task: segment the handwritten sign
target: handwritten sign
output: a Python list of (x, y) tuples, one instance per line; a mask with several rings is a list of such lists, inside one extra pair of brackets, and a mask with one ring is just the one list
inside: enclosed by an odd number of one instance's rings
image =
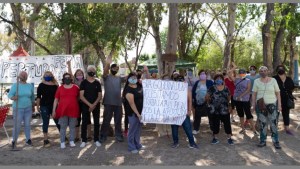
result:
[(32, 56), (20, 57), (0, 58), (0, 83), (15, 83), (18, 72), (22, 71), (26, 71), (28, 73), (28, 77), (27, 82), (30, 83), (36, 83), (36, 84), (40, 83), (42, 78), (45, 71), (51, 71), (54, 75), (56, 79), (60, 82), (64, 73), (68, 71), (66, 62), (69, 60), (71, 61), (71, 68), (74, 73), (78, 69), (83, 69), (83, 65), (82, 58), (78, 55), (51, 55), (47, 56)]
[(142, 115), (142, 122), (145, 123), (169, 124), (183, 125), (182, 124), (186, 117), (187, 111), (187, 96), (188, 84), (183, 82), (168, 81), (162, 80), (154, 80), (144, 79), (143, 82), (143, 93), (144, 97)]

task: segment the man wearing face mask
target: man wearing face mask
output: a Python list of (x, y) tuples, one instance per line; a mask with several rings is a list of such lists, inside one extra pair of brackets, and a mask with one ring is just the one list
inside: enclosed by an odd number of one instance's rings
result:
[(195, 113), (193, 125), (194, 130), (193, 131), (194, 136), (200, 132), (200, 129), (201, 117), (207, 114), (207, 104), (205, 100), (205, 97), (209, 88), (213, 86), (213, 81), (211, 80), (207, 80), (207, 76), (204, 70), (200, 70), (198, 74), (199, 74), (199, 80), (195, 82), (195, 83), (192, 89), (192, 103), (194, 110), (195, 108)]
[(111, 120), (113, 115), (114, 115), (115, 128), (115, 139), (119, 142), (123, 142), (124, 140), (122, 133), (121, 123), (122, 121), (122, 104), (121, 89), (121, 85), (124, 81), (125, 83), (125, 78), (123, 78), (117, 75), (119, 68), (117, 64), (114, 64), (110, 65), (112, 61), (112, 56), (108, 56), (102, 77), (104, 82), (104, 90), (105, 90), (104, 94), (103, 103), (104, 107), (103, 122), (101, 126), (101, 131), (100, 142), (102, 143), (106, 141), (109, 130)]
[(82, 119), (81, 134), (82, 142), (80, 146), (81, 148), (85, 147), (87, 140), (87, 126), (90, 119), (90, 113), (91, 111), (93, 115), (94, 127), (94, 142), (97, 147), (100, 147), (101, 145), (99, 141), (99, 131), (100, 125), (99, 121), (100, 117), (100, 101), (102, 98), (102, 92), (101, 85), (99, 81), (95, 79), (96, 71), (96, 70), (95, 66), (90, 65), (87, 69), (87, 73), (88, 75), (86, 79), (81, 82), (80, 87), (80, 99), (81, 99), (83, 103), (82, 108)]
[(286, 132), (286, 134), (291, 135), (293, 136), (294, 134), (290, 128), (289, 130), (290, 119), (289, 115), (290, 111), (290, 109), (287, 105), (287, 101), (290, 95), (291, 96), (293, 97), (292, 93), (294, 89), (294, 84), (292, 79), (286, 75), (285, 69), (283, 65), (279, 65), (276, 69), (277, 71), (277, 75), (274, 76), (278, 84), (280, 91), (281, 100), (282, 110), (282, 114), (284, 123), (284, 127)]

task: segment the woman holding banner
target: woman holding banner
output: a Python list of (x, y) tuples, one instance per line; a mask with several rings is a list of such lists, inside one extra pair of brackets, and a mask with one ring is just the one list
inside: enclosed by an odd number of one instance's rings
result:
[(132, 153), (138, 153), (140, 149), (141, 150), (145, 148), (140, 142), (140, 140), (142, 124), (140, 121), (142, 117), (141, 115), (143, 106), (143, 94), (142, 85), (139, 85), (137, 75), (134, 73), (130, 73), (127, 78), (123, 93), (124, 101), (124, 109), (126, 113), (128, 116), (129, 126), (128, 135), (127, 140), (128, 138), (128, 150)]
[[(182, 126), (188, 138), (189, 142), (189, 148), (194, 148), (198, 149), (198, 147), (196, 143), (195, 142), (194, 137), (192, 133), (192, 127), (190, 119), (190, 117), (192, 109), (192, 97), (191, 92), (192, 91), (188, 90), (188, 110), (186, 117), (182, 124)], [(170, 146), (173, 148), (177, 148), (179, 145), (178, 131), (179, 125), (171, 125), (172, 132), (173, 144)], [(180, 81), (182, 82), (185, 80), (181, 78), (175, 78), (172, 80), (176, 81)]]
[[(49, 147), (50, 143), (48, 139), (48, 131), (50, 116), (52, 113), (54, 99), (56, 91), (58, 87), (58, 83), (51, 72), (49, 71), (45, 71), (43, 77), (42, 81), (39, 85), (37, 89), (37, 98), (36, 103), (38, 112), (40, 112), (42, 117), (43, 123), (42, 128), (44, 136), (44, 147)], [(54, 119), (54, 121), (58, 130), (60, 130), (60, 126), (58, 123), (58, 119)]]

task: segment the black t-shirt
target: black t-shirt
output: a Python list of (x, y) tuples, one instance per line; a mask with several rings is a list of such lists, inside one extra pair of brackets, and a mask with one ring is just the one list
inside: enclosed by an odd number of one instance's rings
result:
[(97, 100), (98, 97), (98, 93), (101, 92), (102, 92), (101, 85), (99, 81), (95, 79), (93, 82), (90, 82), (86, 79), (82, 81), (80, 85), (80, 91), (84, 90), (84, 96), (88, 102), (93, 103)]
[(37, 98), (41, 99), (40, 100), (40, 106), (53, 106), (53, 103), (55, 98), (55, 94), (58, 87), (57, 85), (49, 85), (42, 83), (40, 83), (37, 89)]
[(130, 116), (132, 116), (134, 113), (135, 117), (136, 115), (129, 104), (128, 100), (126, 98), (126, 94), (129, 93), (134, 95), (134, 101), (137, 109), (140, 114), (142, 113), (143, 103), (143, 91), (141, 85), (137, 85), (137, 88), (133, 88), (129, 86), (126, 87), (124, 91), (124, 98), (125, 96), (124, 103), (124, 109), (126, 113)]

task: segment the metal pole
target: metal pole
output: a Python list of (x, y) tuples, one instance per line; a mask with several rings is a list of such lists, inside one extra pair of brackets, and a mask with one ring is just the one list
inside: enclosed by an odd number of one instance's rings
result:
[(14, 118), (14, 134), (13, 138), (14, 144), (12, 144), (12, 151), (18, 151), (20, 150), (16, 149), (17, 141), (16, 142), (17, 128), (17, 124), (18, 108), (18, 101), (19, 97), (18, 99), (19, 89), (19, 71), (16, 72), (18, 72), (17, 77), (16, 88), (16, 92), (17, 100), (15, 101), (16, 103), (15, 120)]

